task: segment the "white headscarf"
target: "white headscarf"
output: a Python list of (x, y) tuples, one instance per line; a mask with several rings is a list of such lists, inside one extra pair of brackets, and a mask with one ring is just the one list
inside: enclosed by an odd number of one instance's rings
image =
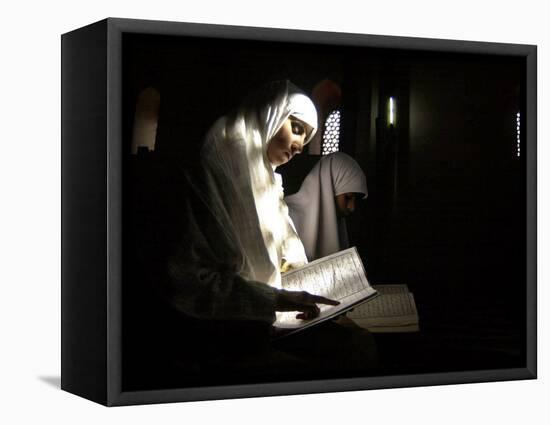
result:
[(289, 81), (273, 83), (250, 96), (234, 114), (220, 118), (208, 132), (201, 154), (204, 177), (206, 182), (204, 202), (218, 221), (221, 230), (218, 243), (231, 245), (226, 251), (236, 257), (238, 262), (236, 273), (245, 279), (263, 282), (275, 287), (281, 288), (280, 268), (283, 261), (295, 267), (308, 263), (304, 248), (292, 225), (285, 202), (280, 176), (274, 170), (267, 157), (267, 145), (290, 115), (302, 120), (314, 130), (307, 137), (306, 144), (313, 137), (317, 124), (316, 110), (311, 100)]
[(357, 162), (347, 154), (341, 152), (337, 152), (323, 157), (315, 166), (304, 180), (298, 192), (285, 198), (292, 219), (310, 261), (329, 255), (349, 247), (348, 237), (344, 218), (337, 214), (335, 196), (346, 193), (359, 193), (364, 194), (363, 199), (367, 197), (367, 188), (366, 177)]

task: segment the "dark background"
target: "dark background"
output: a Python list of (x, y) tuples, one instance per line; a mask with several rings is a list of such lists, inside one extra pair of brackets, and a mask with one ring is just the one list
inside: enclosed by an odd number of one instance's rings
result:
[[(354, 156), (367, 175), (369, 196), (348, 222), (352, 243), (359, 248), (371, 284), (405, 283), (415, 295), (420, 318), (420, 333), (376, 336), (382, 361), (378, 374), (399, 374), (521, 367), (525, 366), (526, 242), (525, 145), (517, 157), (516, 114), (524, 110), (525, 91), (522, 58), (490, 55), (473, 55), (302, 44), (153, 36), (126, 34), (123, 39), (123, 98), (125, 161), (123, 323), (123, 387), (132, 388), (156, 384), (143, 379), (147, 354), (160, 336), (156, 328), (142, 313), (151, 297), (139, 282), (154, 280), (160, 264), (177, 243), (178, 234), (174, 227), (183, 195), (178, 189), (178, 172), (192, 164), (204, 135), (214, 121), (236, 106), (248, 92), (269, 81), (287, 78), (308, 93), (325, 77), (337, 83), (342, 89), (340, 150)], [(131, 133), (137, 95), (151, 85), (161, 96), (156, 152), (130, 156)], [(299, 189), (299, 183), (317, 159), (304, 153), (281, 169), (287, 194)], [(397, 103), (396, 126), (387, 126), (387, 97), (393, 96)]]

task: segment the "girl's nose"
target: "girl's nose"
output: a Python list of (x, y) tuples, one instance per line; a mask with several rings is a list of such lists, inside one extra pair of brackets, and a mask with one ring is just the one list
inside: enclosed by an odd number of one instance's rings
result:
[(300, 153), (301, 153), (302, 149), (302, 147), (297, 144), (292, 144), (291, 146), (291, 150), (293, 154)]

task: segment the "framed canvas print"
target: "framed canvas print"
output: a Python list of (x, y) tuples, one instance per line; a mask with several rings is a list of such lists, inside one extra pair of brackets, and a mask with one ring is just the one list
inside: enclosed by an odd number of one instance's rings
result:
[(62, 389), (106, 405), (119, 405), (536, 378), (536, 46), (133, 20), (111, 18), (62, 35)]

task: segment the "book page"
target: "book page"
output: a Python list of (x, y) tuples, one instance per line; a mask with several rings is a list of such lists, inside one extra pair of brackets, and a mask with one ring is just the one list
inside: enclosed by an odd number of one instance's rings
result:
[(275, 327), (286, 329), (302, 329), (340, 314), (357, 304), (376, 294), (375, 290), (371, 287), (367, 280), (362, 262), (355, 247), (353, 247), (314, 261), (301, 268), (285, 273), (282, 277), (283, 289), (295, 291), (306, 291), (312, 294), (322, 296), (340, 301), (340, 305), (333, 306), (318, 304), (321, 311), (320, 315), (316, 318), (309, 320), (296, 319), (297, 312), (277, 312)]
[(413, 295), (408, 290), (407, 285), (376, 285), (375, 288), (379, 294), (377, 298), (368, 303), (362, 304), (358, 306), (352, 311), (347, 313), (347, 316), (363, 327), (390, 326), (400, 326), (414, 324), (418, 324), (418, 316)]

